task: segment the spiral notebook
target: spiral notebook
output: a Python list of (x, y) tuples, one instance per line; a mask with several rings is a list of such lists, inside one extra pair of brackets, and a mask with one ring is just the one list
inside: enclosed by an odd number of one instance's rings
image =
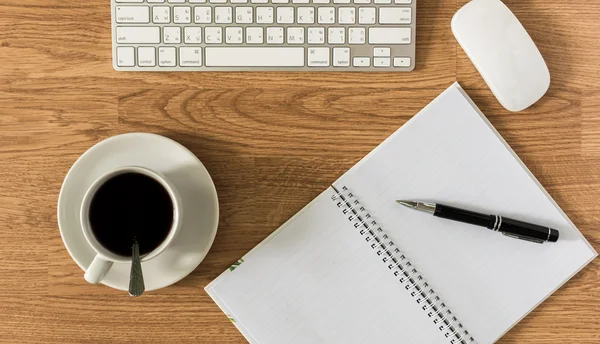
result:
[[(319, 196), (205, 288), (208, 293), (250, 343), (272, 344), (365, 343), (405, 343), (450, 344), (493, 343), (594, 258), (597, 254), (458, 84), (454, 84), (335, 182)], [(513, 239), (482, 228), (441, 219), (397, 205), (395, 199), (414, 199), (443, 203), (486, 213), (495, 213), (557, 228), (560, 232), (559, 242), (539, 244)]]

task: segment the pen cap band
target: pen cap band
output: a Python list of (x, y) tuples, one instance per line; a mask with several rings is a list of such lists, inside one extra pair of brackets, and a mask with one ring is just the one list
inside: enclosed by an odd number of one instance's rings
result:
[(499, 229), (501, 232), (510, 234), (516, 237), (525, 238), (535, 239), (540, 240), (544, 242), (546, 241), (555, 242), (558, 240), (558, 231), (554, 229), (547, 227), (503, 217), (502, 220), (502, 224)]
[(557, 230), (553, 229), (548, 229), (550, 230), (550, 234), (548, 240), (550, 242), (557, 242), (557, 241), (559, 237), (559, 232)]

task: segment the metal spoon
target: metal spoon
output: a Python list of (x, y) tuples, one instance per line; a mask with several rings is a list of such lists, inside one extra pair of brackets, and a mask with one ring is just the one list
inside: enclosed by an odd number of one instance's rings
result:
[(130, 275), (129, 292), (130, 296), (138, 296), (142, 295), (145, 290), (143, 276), (139, 254), (139, 245), (136, 239), (134, 242), (132, 249), (132, 263)]

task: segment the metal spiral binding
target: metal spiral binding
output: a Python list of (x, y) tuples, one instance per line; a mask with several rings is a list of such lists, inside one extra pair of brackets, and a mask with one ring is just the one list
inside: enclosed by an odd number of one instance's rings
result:
[(399, 281), (422, 308), (438, 327), (451, 344), (477, 344), (474, 339), (436, 294), (407, 258), (376, 222), (346, 186), (343, 186), (341, 191), (332, 186), (336, 194), (331, 197), (333, 201), (337, 201), (338, 208), (342, 209), (343, 214), (348, 215), (348, 219), (376, 252), (388, 266), (395, 277), (399, 277)]

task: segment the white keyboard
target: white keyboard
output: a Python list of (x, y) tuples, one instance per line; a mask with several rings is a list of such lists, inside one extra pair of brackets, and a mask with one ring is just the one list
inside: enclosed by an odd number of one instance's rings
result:
[(409, 71), (414, 69), (415, 57), (416, 0), (112, 0), (113, 64), (117, 71), (261, 71), (270, 70), (301, 71)]

